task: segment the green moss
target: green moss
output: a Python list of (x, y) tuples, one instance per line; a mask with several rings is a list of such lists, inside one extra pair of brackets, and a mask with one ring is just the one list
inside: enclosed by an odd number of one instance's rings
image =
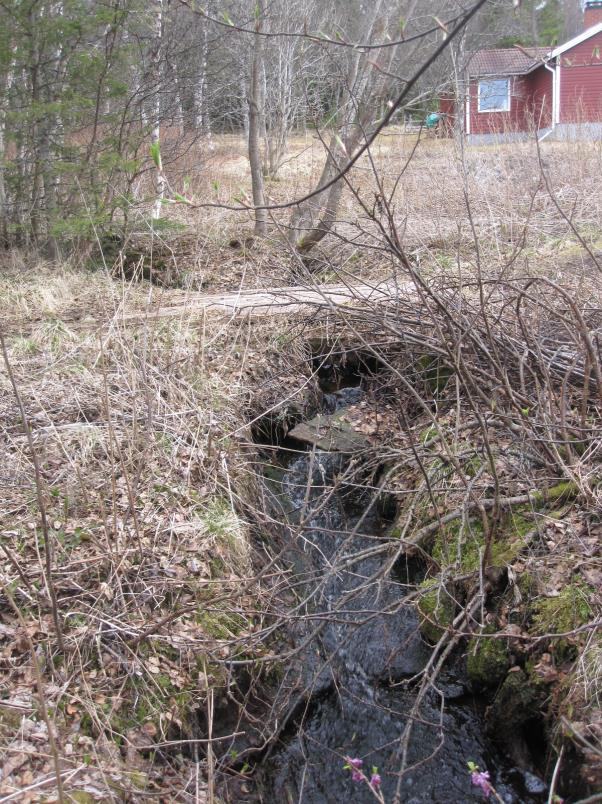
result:
[(471, 477), (475, 477), (477, 473), (480, 469), (483, 464), (482, 459), (475, 455), (466, 462), (463, 468), (467, 476)]
[(467, 658), (467, 670), (470, 680), (474, 683), (484, 687), (491, 686), (496, 686), (501, 683), (510, 667), (510, 662), (508, 650), (505, 640), (494, 638), (488, 638), (486, 633), (478, 637), (473, 637), (469, 642)]
[(532, 493), (532, 504), (536, 507), (542, 507), (547, 504), (559, 503), (575, 497), (579, 492), (576, 482), (571, 481), (563, 481), (549, 488)]
[(68, 793), (68, 797), (72, 802), (76, 802), (76, 804), (95, 804), (97, 800), (93, 795), (85, 791), (79, 790), (70, 790)]
[[(570, 632), (592, 620), (593, 614), (588, 599), (593, 593), (593, 589), (582, 581), (577, 581), (567, 585), (557, 597), (549, 598), (538, 598), (533, 601), (529, 609), (531, 620), (530, 634), (538, 635)], [(572, 662), (577, 658), (578, 650), (575, 637), (559, 638), (554, 641), (553, 648), (557, 663)]]
[[(460, 519), (441, 529), (435, 539), (432, 551), (433, 556), (441, 566), (458, 565), (463, 572), (473, 572), (478, 571), (485, 544), (483, 525), (479, 520), (469, 520), (462, 531)], [(525, 544), (525, 537), (534, 527), (533, 520), (525, 514), (512, 512), (500, 525), (492, 545), (489, 565), (493, 567), (504, 567), (519, 555)]]
[(80, 733), (86, 736), (91, 737), (96, 737), (94, 726), (94, 722), (91, 716), (86, 712), (84, 712), (81, 717), (80, 721), (79, 726)]
[(163, 690), (169, 693), (174, 690), (174, 686), (172, 680), (167, 674), (159, 673), (155, 679), (159, 687)]
[[(530, 534), (536, 527), (533, 509), (548, 507), (548, 516), (561, 516), (561, 504), (578, 493), (576, 485), (570, 481), (563, 481), (551, 487), (531, 494), (531, 504), (517, 507), (507, 512), (498, 526), (491, 549), (490, 567), (503, 567), (512, 562), (523, 550)], [(465, 572), (476, 572), (479, 568), (481, 555), (485, 545), (485, 540), (482, 522), (475, 517), (464, 523), (459, 519), (441, 528), (435, 537), (432, 546), (432, 555), (442, 567), (453, 566)], [(468, 475), (476, 469), (476, 457), (468, 462), (467, 471)], [(399, 535), (394, 527), (390, 533), (394, 537)]]
[(549, 598), (541, 598), (533, 603), (532, 631), (536, 634), (557, 633), (570, 631), (590, 621), (593, 615), (589, 602), (593, 589), (582, 581), (576, 581), (565, 586), (558, 596)]
[[(539, 654), (527, 659), (524, 668), (533, 692), (545, 697), (549, 694), (550, 689), (549, 684), (537, 669), (536, 669), (540, 661), (540, 657)], [(564, 696), (559, 696), (559, 701), (562, 697)], [(568, 688), (565, 688), (565, 694), (566, 692)], [(557, 686), (557, 693), (559, 689)]]
[(438, 428), (434, 425), (430, 425), (422, 431), (419, 437), (420, 443), (424, 445), (438, 434)]
[(179, 661), (181, 654), (177, 648), (170, 644), (161, 640), (149, 640), (142, 641), (138, 647), (138, 652), (141, 657), (146, 658), (158, 655), (163, 656), (172, 661), (177, 662)]
[(267, 464), (262, 467), (262, 473), (266, 480), (271, 481), (272, 483), (280, 485), (285, 475), (285, 469), (275, 464)]
[(421, 584), (421, 593), (417, 605), (421, 617), (420, 630), (424, 638), (431, 643), (437, 643), (447, 628), (452, 625), (455, 613), (455, 602), (445, 589), (437, 580), (429, 579)]
[(248, 625), (246, 619), (240, 615), (234, 612), (224, 611), (212, 611), (202, 610), (197, 614), (196, 621), (203, 629), (205, 633), (215, 639), (224, 640), (233, 639), (241, 635)]
[(532, 598), (537, 593), (537, 582), (529, 572), (525, 571), (518, 574), (517, 583), (519, 590), (523, 596), (528, 599)]
[(225, 687), (231, 680), (227, 668), (223, 665), (212, 663), (205, 654), (199, 654), (194, 661), (194, 665), (198, 674), (203, 679), (206, 677), (209, 686), (214, 688)]
[(286, 666), (284, 662), (275, 662), (268, 665), (266, 671), (266, 680), (269, 682), (273, 682), (279, 684), (284, 680), (286, 673)]
[(534, 530), (535, 524), (532, 514), (528, 508), (517, 508), (510, 512), (506, 520), (505, 528), (506, 532), (512, 533), (514, 535), (521, 538), (525, 538), (530, 532)]
[(450, 378), (454, 372), (449, 366), (444, 365), (440, 358), (429, 355), (424, 355), (417, 360), (421, 375), (425, 382), (427, 387), (431, 393), (436, 394), (441, 393), (445, 388)]
[(148, 785), (148, 776), (144, 772), (140, 771), (130, 771), (129, 776), (130, 780), (134, 787), (140, 790), (146, 789)]
[(531, 683), (524, 670), (517, 669), (508, 673), (494, 700), (489, 712), (489, 723), (491, 730), (495, 732), (500, 740), (515, 739), (517, 731), (526, 722), (539, 713), (540, 706), (543, 700), (541, 690)]
[(6, 737), (18, 731), (22, 724), (22, 716), (19, 712), (8, 709), (0, 708), (0, 737)]
[(212, 580), (219, 579), (223, 577), (225, 573), (227, 568), (225, 562), (221, 558), (217, 557), (212, 557), (209, 561), (209, 566), (211, 578)]
[(558, 446), (558, 451), (563, 459), (568, 460), (571, 451), (579, 456), (583, 456), (587, 449), (589, 444), (589, 442), (575, 438), (569, 438), (567, 446)]
[(459, 520), (440, 529), (437, 535), (433, 546), (432, 555), (442, 567), (458, 564), (463, 571), (468, 572), (478, 570), (480, 562), (480, 551), (484, 544), (484, 536), (482, 524), (476, 521), (469, 521), (463, 530)]

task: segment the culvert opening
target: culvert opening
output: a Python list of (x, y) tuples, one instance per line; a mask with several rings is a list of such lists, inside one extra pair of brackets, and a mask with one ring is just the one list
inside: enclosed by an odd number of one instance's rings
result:
[(289, 432), (303, 419), (302, 412), (276, 409), (269, 411), (255, 418), (250, 425), (252, 442), (259, 447), (274, 447), (280, 449), (299, 449), (298, 443), (289, 437)]
[[(299, 451), (300, 442), (288, 436), (297, 424), (319, 413), (332, 414), (338, 408), (356, 403), (369, 396), (374, 389), (375, 378), (384, 376), (385, 365), (377, 356), (364, 347), (351, 346), (319, 339), (306, 342), (307, 365), (314, 378), (307, 386), (304, 396), (259, 414), (256, 410), (249, 413), (252, 442), (261, 447), (274, 447)], [(300, 367), (300, 378), (306, 372)]]
[(373, 376), (383, 372), (384, 367), (382, 361), (374, 354), (366, 348), (336, 343), (318, 339), (309, 342), (308, 346), (310, 351), (312, 368), (316, 375), (319, 387), (325, 394), (332, 394), (347, 388), (354, 388), (366, 385)]

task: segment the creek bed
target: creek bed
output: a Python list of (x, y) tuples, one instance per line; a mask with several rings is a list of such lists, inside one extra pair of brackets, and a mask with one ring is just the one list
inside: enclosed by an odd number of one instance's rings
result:
[[(453, 656), (424, 699), (412, 729), (406, 760), (406, 771), (400, 776), (402, 737), (414, 703), (420, 675), (430, 657), (431, 649), (420, 637), (416, 610), (406, 598), (417, 574), (403, 571), (383, 574), (383, 555), (359, 557), (382, 542), (383, 526), (376, 514), (368, 511), (367, 496), (338, 487), (338, 479), (348, 457), (315, 449), (288, 460), (274, 496), (290, 522), (287, 552), (300, 605), (291, 612), (288, 640), (300, 650), (285, 672), (284, 687), (291, 691), (288, 715), (275, 743), (255, 771), (257, 799), (266, 802), (368, 802), (377, 800), (365, 782), (354, 782), (343, 766), (346, 755), (361, 759), (368, 775), (374, 765), (382, 777), (382, 794), (387, 802), (456, 802), (484, 801), (482, 792), (472, 785), (467, 764), (470, 760), (490, 772), (493, 783), (504, 802), (526, 804), (547, 800), (545, 785), (536, 777), (512, 767), (486, 736), (482, 702), (468, 690), (461, 655)], [(328, 398), (328, 406), (340, 407), (357, 398), (357, 389)]]

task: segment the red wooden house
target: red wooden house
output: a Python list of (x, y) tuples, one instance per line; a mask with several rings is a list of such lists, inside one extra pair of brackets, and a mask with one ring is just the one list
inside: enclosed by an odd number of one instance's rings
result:
[(526, 48), (518, 47), (475, 51), (469, 58), (466, 70), (466, 90), (463, 105), (464, 131), (471, 142), (520, 139), (536, 132), (540, 139), (548, 136), (562, 138), (577, 136), (602, 137), (602, 0), (586, 0), (583, 32), (557, 48)]

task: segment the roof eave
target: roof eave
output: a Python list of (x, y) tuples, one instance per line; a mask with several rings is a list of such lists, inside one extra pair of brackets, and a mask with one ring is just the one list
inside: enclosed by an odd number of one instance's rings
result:
[(505, 71), (482, 73), (469, 74), (469, 78), (491, 78), (499, 76), (500, 77), (518, 77), (530, 74), (532, 72), (545, 64), (543, 60), (525, 70), (521, 71)]

